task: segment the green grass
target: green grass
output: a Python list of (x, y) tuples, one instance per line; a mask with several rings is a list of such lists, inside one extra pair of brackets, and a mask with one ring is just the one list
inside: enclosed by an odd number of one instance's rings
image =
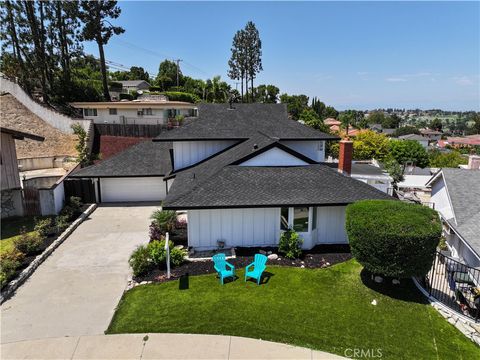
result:
[(15, 239), (19, 236), (22, 227), (25, 227), (27, 233), (33, 232), (35, 224), (35, 217), (13, 217), (6, 219), (2, 219), (1, 224), (0, 252), (1, 254), (13, 248), (13, 243)]
[[(480, 349), (446, 321), (429, 305), (411, 282), (407, 280), (397, 287), (373, 284), (367, 278), (359, 264), (353, 260), (329, 268), (316, 270), (270, 266), (267, 270), (271, 275), (267, 283), (260, 286), (250, 282), (243, 283), (243, 270), (238, 271), (239, 280), (221, 286), (214, 275), (193, 276), (189, 278), (189, 289), (179, 290), (179, 281), (141, 286), (128, 291), (120, 302), (107, 333), (142, 333), (153, 332), (176, 333), (219, 334), (249, 337), (291, 344), (343, 355), (346, 348), (381, 349), (384, 359), (480, 359)], [(373, 299), (377, 299), (378, 305), (370, 305)]]

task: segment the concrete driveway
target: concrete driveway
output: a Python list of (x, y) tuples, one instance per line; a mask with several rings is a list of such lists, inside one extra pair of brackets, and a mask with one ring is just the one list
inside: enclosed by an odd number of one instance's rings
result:
[(1, 343), (53, 337), (103, 334), (108, 326), (117, 304), (121, 297), (130, 273), (128, 259), (134, 248), (148, 240), (148, 228), (151, 213), (158, 207), (151, 205), (130, 205), (121, 204), (100, 206), (73, 232), (17, 291), (15, 295), (1, 306)]

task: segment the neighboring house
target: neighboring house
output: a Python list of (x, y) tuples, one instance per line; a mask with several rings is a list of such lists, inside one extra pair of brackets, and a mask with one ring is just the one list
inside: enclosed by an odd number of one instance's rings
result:
[(431, 200), (434, 204), (434, 208), (440, 213), (444, 226), (444, 233), (449, 249), (454, 257), (458, 258), (469, 266), (476, 267), (480, 267), (480, 170), (444, 168), (434, 175), (427, 184), (431, 189)]
[(480, 134), (476, 134), (478, 135), (471, 135), (463, 137), (449, 137), (448, 136), (446, 140), (440, 140), (437, 142), (437, 146), (441, 148), (443, 148), (447, 146), (458, 147), (465, 147), (480, 146)]
[(1, 218), (13, 216), (21, 216), (24, 214), (23, 207), (23, 203), (21, 186), (15, 144), (15, 139), (19, 140), (23, 140), (27, 138), (36, 141), (42, 141), (45, 139), (39, 136), (2, 127), (0, 127), (1, 139), (0, 167), (1, 171)]
[(421, 168), (413, 166), (406, 166), (404, 173), (404, 180), (396, 184), (398, 189), (397, 194), (401, 200), (411, 201), (429, 206), (431, 206), (431, 191), (427, 184), (433, 175), (436, 171), (429, 168)]
[(369, 129), (378, 133), (382, 133), (388, 136), (393, 135), (396, 129), (390, 128), (382, 128), (384, 127), (380, 124), (371, 124), (370, 126), (369, 124)]
[(333, 118), (327, 118), (324, 120), (324, 124), (328, 126), (329, 126), (331, 132), (339, 132), (341, 128), (341, 122)]
[(429, 140), (426, 138), (420, 135), (416, 134), (406, 134), (408, 135), (399, 136), (398, 139), (403, 140), (411, 140), (416, 141), (419, 143), (426, 149), (428, 148)]
[(121, 93), (130, 94), (134, 92), (138, 92), (140, 90), (149, 90), (150, 85), (147, 81), (141, 80), (128, 80), (124, 81), (113, 81), (116, 83), (121, 84), (121, 90), (120, 87), (116, 88), (111, 88), (109, 92), (112, 100), (119, 100)]
[(196, 121), (187, 121), (182, 127), (165, 132), (151, 142), (142, 143), (98, 164), (75, 172), (71, 177), (94, 179), (99, 201), (130, 201), (163, 200), (162, 207), (166, 209), (187, 211), (189, 246), (198, 249), (216, 248), (221, 242), (228, 246), (277, 246), (282, 232), (292, 226), (304, 239), (303, 248), (308, 249), (318, 244), (348, 243), (345, 227), (345, 207), (350, 203), (364, 199), (392, 199), (387, 194), (351, 177), (352, 142), (341, 141), (338, 170), (324, 163), (325, 142), (339, 139), (334, 136), (325, 134), (289, 119), (284, 104), (237, 104), (231, 109), (228, 105), (202, 104)]
[(74, 107), (82, 110), (84, 118), (92, 120), (96, 124), (130, 124), (151, 125), (166, 124), (169, 119), (175, 118), (176, 115), (195, 116), (197, 105), (191, 103), (176, 101), (136, 101), (89, 102), (76, 102), (70, 104)]
[(393, 180), (390, 175), (379, 167), (375, 166), (371, 164), (359, 163), (353, 163), (352, 168), (351, 177), (361, 181), (368, 184), (381, 191), (390, 195), (392, 195), (393, 191), (393, 186), (392, 184)]
[(429, 141), (436, 141), (440, 140), (443, 133), (439, 131), (428, 129), (423, 129), (421, 130), (420, 131), (421, 135)]

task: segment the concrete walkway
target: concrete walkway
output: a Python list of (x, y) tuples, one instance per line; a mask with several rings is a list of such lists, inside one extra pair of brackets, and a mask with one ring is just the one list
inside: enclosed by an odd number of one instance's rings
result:
[[(120, 204), (113, 206), (100, 206), (61, 244), (17, 291), (12, 298), (1, 305), (1, 343), (25, 340), (67, 336), (93, 335), (102, 334), (108, 326), (115, 309), (124, 291), (130, 272), (128, 261), (130, 254), (137, 245), (148, 241), (148, 232), (149, 218), (156, 206), (125, 206)], [(73, 338), (65, 338), (67, 342)]]
[(2, 359), (246, 359), (250, 360), (255, 359), (345, 359), (338, 356), (326, 353), (288, 345), (246, 338), (230, 336), (178, 334), (126, 334), (124, 335), (107, 335), (53, 338), (4, 344), (0, 345), (0, 351)]

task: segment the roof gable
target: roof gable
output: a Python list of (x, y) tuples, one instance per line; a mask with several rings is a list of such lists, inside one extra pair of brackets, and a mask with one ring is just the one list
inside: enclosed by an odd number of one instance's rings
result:
[(317, 163), (315, 161), (280, 143), (274, 142), (267, 146), (233, 162), (232, 165), (249, 166), (299, 166)]

